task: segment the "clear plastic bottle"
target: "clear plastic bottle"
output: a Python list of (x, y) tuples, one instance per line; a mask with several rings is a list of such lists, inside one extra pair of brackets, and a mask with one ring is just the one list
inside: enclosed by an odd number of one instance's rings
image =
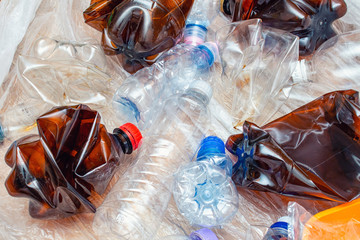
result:
[(163, 238), (160, 239), (162, 240), (218, 240), (218, 239), (214, 232), (213, 233), (210, 229), (204, 228), (193, 232), (188, 236), (175, 235), (167, 236)]
[(197, 162), (190, 163), (179, 169), (175, 174), (175, 181), (173, 191), (174, 199), (181, 214), (185, 216), (191, 224), (207, 227), (219, 226), (228, 221), (234, 216), (238, 208), (238, 194), (235, 186), (231, 178), (231, 171), (232, 163), (229, 157), (225, 156), (225, 148), (224, 143), (219, 137), (211, 136), (204, 139), (201, 144), (197, 156)]
[(184, 42), (187, 44), (195, 45), (204, 44), (207, 34), (208, 27), (211, 23), (213, 19), (217, 16), (218, 11), (219, 0), (198, 0), (194, 2), (194, 3), (189, 16), (187, 20), (186, 19), (186, 24), (184, 32)]
[(263, 240), (287, 240), (288, 238), (288, 230), (290, 222), (290, 217), (286, 216), (282, 216), (284, 217), (279, 218), (277, 222), (271, 225), (270, 228), (264, 237)]
[[(149, 68), (143, 69), (125, 80), (115, 94), (113, 100), (113, 107), (116, 114), (119, 119), (137, 124), (140, 128), (144, 129), (152, 115), (151, 110), (154, 106), (173, 94), (182, 93), (188, 88), (189, 84), (195, 80), (200, 80), (209, 81), (210, 77), (209, 70), (213, 64), (218, 54), (216, 44), (212, 43), (206, 43), (196, 47), (186, 44), (178, 45), (174, 48), (160, 61)], [(126, 116), (126, 119), (122, 119)]]
[(36, 126), (36, 121), (37, 117), (48, 110), (50, 110), (52, 106), (51, 104), (45, 103), (37, 99), (28, 99), (28, 102), (22, 102), (10, 107), (6, 105), (2, 110), (0, 114), (0, 143), (2, 143), (5, 138), (11, 139), (16, 137), (32, 129)]
[(144, 139), (141, 152), (138, 157), (138, 161), (114, 186), (95, 215), (93, 228), (96, 233), (102, 236), (106, 236), (110, 239), (152, 239), (160, 224), (170, 199), (173, 179), (173, 172), (184, 163), (190, 161), (196, 152), (196, 147), (203, 137), (207, 127), (209, 118), (207, 106), (212, 95), (212, 89), (208, 83), (203, 81), (194, 81), (184, 94), (175, 95), (166, 100), (159, 110), (152, 127)]

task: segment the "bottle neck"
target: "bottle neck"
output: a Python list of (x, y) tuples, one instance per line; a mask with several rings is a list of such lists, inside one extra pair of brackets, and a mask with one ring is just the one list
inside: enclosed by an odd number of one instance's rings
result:
[(207, 28), (204, 26), (200, 24), (187, 24), (184, 31), (184, 42), (187, 44), (196, 46), (204, 43), (206, 38), (207, 32)]
[(128, 136), (124, 131), (119, 128), (115, 128), (112, 135), (117, 143), (121, 148), (124, 153), (127, 154), (131, 154), (133, 151), (133, 147), (131, 141)]

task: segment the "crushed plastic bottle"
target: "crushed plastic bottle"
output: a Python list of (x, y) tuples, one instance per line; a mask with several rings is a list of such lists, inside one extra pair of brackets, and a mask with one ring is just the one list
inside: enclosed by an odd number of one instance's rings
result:
[(28, 135), (14, 142), (5, 155), (5, 161), (12, 170), (5, 183), (8, 193), (15, 197), (30, 197), (29, 210), (30, 215), (35, 218), (50, 219), (61, 218), (84, 212), (95, 212), (95, 207), (91, 201), (91, 197), (95, 194), (102, 194), (116, 171), (120, 169), (124, 172), (132, 163), (132, 159), (124, 156), (131, 153), (139, 147), (142, 136), (138, 129), (133, 124), (127, 123), (114, 130), (113, 134), (108, 133), (105, 127), (100, 123), (101, 119), (100, 115), (85, 105), (55, 108), (37, 119), (39, 135)]
[(141, 70), (124, 81), (115, 94), (113, 100), (113, 107), (118, 118), (128, 117), (124, 120), (136, 124), (142, 129), (148, 126), (153, 107), (158, 104), (171, 95), (182, 93), (186, 90), (193, 81), (197, 80), (210, 81), (210, 68), (213, 64), (218, 54), (217, 48), (216, 44), (210, 42), (195, 47), (187, 44), (178, 45), (167, 53), (163, 60), (158, 62), (151, 67)]
[(311, 54), (323, 43), (327, 40), (336, 35), (332, 27), (333, 21), (345, 15), (347, 8), (346, 4), (344, 0), (289, 0), (285, 1), (277, 0), (221, 0), (221, 11), (226, 15), (230, 16), (233, 22), (242, 20), (258, 18), (262, 19), (263, 23), (267, 26), (284, 30), (298, 36), (300, 39), (299, 44), (300, 56), (306, 56)]
[(121, 238), (126, 239), (152, 239), (158, 229), (171, 197), (173, 174), (182, 164), (191, 161), (196, 151), (195, 146), (201, 141), (209, 123), (209, 118), (207, 106), (212, 95), (212, 89), (208, 83), (203, 81), (194, 81), (184, 94), (172, 96), (158, 109), (153, 126), (146, 134), (141, 152), (138, 157), (138, 161), (114, 186), (95, 215), (93, 228), (99, 236), (105, 236), (109, 239)]
[(238, 207), (238, 194), (234, 184), (231, 178), (231, 172), (232, 162), (225, 154), (225, 149), (224, 142), (215, 136), (211, 136), (204, 139), (201, 144), (197, 156), (197, 162), (193, 162), (186, 165), (180, 169), (175, 173), (175, 181), (173, 191), (173, 195), (178, 208), (182, 215), (186, 217), (191, 224), (206, 227), (210, 227), (219, 226), (230, 220), (236, 214)]
[(185, 236), (175, 235), (167, 236), (163, 238), (160, 239), (162, 240), (218, 240), (218, 239), (214, 232), (213, 233), (210, 229), (204, 228), (191, 233), (189, 236)]
[(131, 73), (135, 72), (143, 67), (149, 66), (154, 63), (161, 52), (168, 50), (176, 44), (181, 38), (186, 19), (191, 9), (194, 0), (158, 0), (160, 1), (148, 0), (143, 1), (135, 0), (92, 0), (89, 8), (84, 11), (85, 22), (96, 29), (102, 32), (102, 44), (106, 54), (111, 55), (119, 54), (123, 55), (120, 59), (125, 70)]
[(289, 196), (338, 201), (349, 201), (360, 196), (359, 174), (360, 168), (358, 162), (360, 155), (359, 133), (360, 111), (359, 95), (357, 91), (351, 90), (343, 90), (328, 93), (308, 103), (288, 114), (273, 121), (261, 127), (246, 121), (243, 126), (243, 133), (230, 136), (227, 141), (226, 148), (237, 160), (233, 168), (233, 179), (236, 185), (255, 190), (274, 192)]
[(271, 225), (268, 231), (264, 237), (263, 240), (287, 240), (289, 235), (288, 232), (290, 221), (290, 217), (286, 216), (282, 216), (284, 217), (279, 218), (277, 222)]

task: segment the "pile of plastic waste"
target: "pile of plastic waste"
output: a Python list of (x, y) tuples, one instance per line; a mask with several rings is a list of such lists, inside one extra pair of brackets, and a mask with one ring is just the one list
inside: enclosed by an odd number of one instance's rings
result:
[(0, 189), (0, 239), (185, 239), (193, 240), (242, 239), (248, 240), (360, 239), (360, 161), (360, 69), (360, 3), (354, 0), (82, 0), (0, 0), (0, 85), (0, 154), (0, 178), (4, 184)]

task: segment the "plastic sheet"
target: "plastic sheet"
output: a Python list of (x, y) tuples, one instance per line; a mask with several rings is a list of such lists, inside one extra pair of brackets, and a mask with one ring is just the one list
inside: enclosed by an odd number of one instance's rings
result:
[[(227, 89), (227, 91), (215, 92), (215, 97), (218, 102), (225, 106), (225, 110), (232, 116), (232, 123), (234, 127), (240, 127), (245, 120), (251, 120), (261, 124), (266, 122), (277, 110), (280, 105), (287, 97), (288, 91), (292, 84), (290, 77), (295, 69), (298, 57), (298, 39), (293, 35), (279, 30), (263, 27), (261, 20), (250, 20), (232, 24), (221, 28), (216, 32), (220, 55), (222, 60), (223, 70), (222, 81), (216, 81), (218, 85), (214, 88), (223, 89)], [(215, 117), (222, 117), (215, 113)]]
[(13, 1), (0, 1), (0, 14), (1, 18), (0, 20), (1, 24), (0, 29), (0, 45), (2, 46), (0, 50), (0, 85), (4, 79), (10, 68), (16, 49), (18, 45), (21, 41), (24, 36), (29, 25), (35, 16), (37, 10), (42, 0), (34, 0), (26, 1), (17, 0)]
[(358, 114), (360, 109), (358, 92), (350, 90), (329, 93), (260, 128), (254, 124), (245, 121), (242, 134), (230, 136), (225, 147), (238, 158), (234, 166), (233, 181), (241, 186), (257, 190), (277, 192), (286, 195), (313, 198), (319, 198), (336, 201), (349, 201), (359, 196), (360, 190), (358, 186), (359, 172), (358, 160), (360, 152), (358, 124), (360, 120)]

